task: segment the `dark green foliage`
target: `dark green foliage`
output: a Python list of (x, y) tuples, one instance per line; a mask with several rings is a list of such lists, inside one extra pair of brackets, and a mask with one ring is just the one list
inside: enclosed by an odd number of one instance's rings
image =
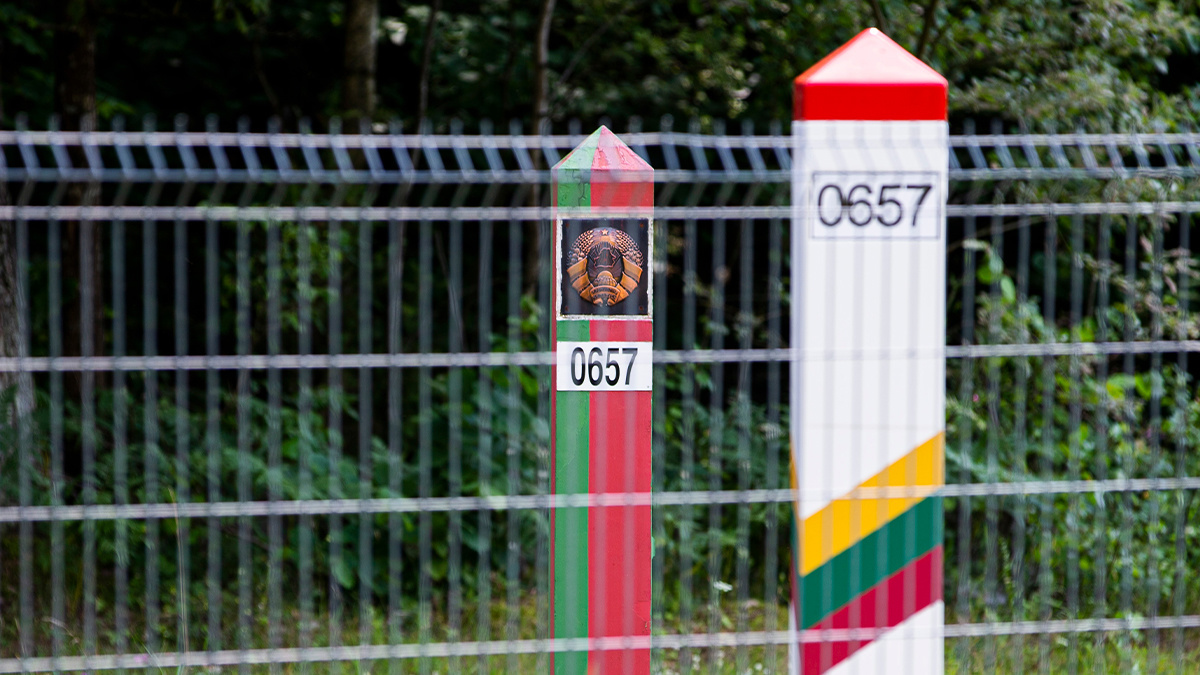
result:
[[(551, 26), (549, 59), (550, 109), (552, 120), (649, 117), (671, 114), (678, 118), (787, 120), (791, 112), (791, 79), (867, 26), (876, 25), (949, 78), (953, 119), (973, 114), (1004, 117), (1012, 124), (1073, 126), (1085, 122), (1123, 130), (1195, 124), (1200, 113), (1200, 83), (1194, 63), (1200, 56), (1200, 27), (1195, 0), (1153, 3), (1137, 0), (1031, 3), (1013, 0), (852, 3), (836, 2), (790, 3), (777, 0), (573, 0), (558, 3)], [(116, 0), (99, 4), (97, 51), (98, 110), (101, 117), (188, 114), (196, 126), (205, 115), (248, 116), (258, 125), (274, 114), (291, 129), (302, 116), (322, 121), (340, 113), (344, 7), (341, 2), (242, 0), (160, 2)], [(444, 1), (435, 17), (429, 74), (429, 118), (442, 130), (449, 118), (530, 121), (532, 113), (534, 41), (541, 3), (533, 0)], [(0, 77), (5, 125), (19, 112), (29, 112), (39, 126), (52, 110), (52, 3), (21, 0), (0, 7)], [(416, 122), (418, 91), (431, 4), (379, 0), (378, 118)]]

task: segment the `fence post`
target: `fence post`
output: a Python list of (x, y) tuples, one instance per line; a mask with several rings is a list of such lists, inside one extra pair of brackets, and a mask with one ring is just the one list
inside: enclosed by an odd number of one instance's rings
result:
[(947, 80), (874, 28), (864, 31), (795, 79), (793, 136), (792, 317), (791, 423), (793, 484), (800, 491), (795, 512), (792, 627), (807, 631), (790, 645), (792, 673), (939, 673), (943, 672), (942, 505), (935, 491), (944, 483), (945, 203), (948, 186)]
[[(603, 125), (553, 168), (556, 269), (554, 303), (555, 395), (552, 400), (551, 490), (556, 495), (602, 495), (608, 493), (651, 493), (651, 474), (653, 169)], [(559, 638), (644, 637), (650, 634), (651, 576), (651, 507), (647, 504), (625, 506), (552, 508), (551, 544), (553, 636)], [(645, 648), (555, 653), (554, 672), (562, 675), (624, 673), (649, 674), (650, 652)]]

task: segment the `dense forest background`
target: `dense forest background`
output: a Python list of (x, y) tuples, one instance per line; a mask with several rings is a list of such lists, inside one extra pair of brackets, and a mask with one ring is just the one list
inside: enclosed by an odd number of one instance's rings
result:
[(10, 0), (0, 4), (0, 123), (11, 128), (16, 114), (25, 112), (38, 127), (56, 112), (69, 127), (72, 118), (94, 112), (101, 122), (120, 116), (188, 114), (197, 128), (212, 113), (229, 125), (240, 115), (261, 126), (274, 115), (289, 129), (304, 117), (320, 124), (337, 115), (402, 121), (410, 128), (426, 118), (443, 130), (450, 119), (521, 121), (528, 130), (547, 120), (649, 117), (786, 120), (791, 111), (790, 79), (867, 26), (877, 26), (950, 79), (952, 118), (999, 115), (1015, 124), (1068, 126), (1086, 122), (1125, 130), (1194, 124), (1200, 117), (1200, 2), (1123, 0), (951, 0), (832, 2), (784, 2), (777, 0), (445, 0), (415, 3), (392, 0), (172, 0)]

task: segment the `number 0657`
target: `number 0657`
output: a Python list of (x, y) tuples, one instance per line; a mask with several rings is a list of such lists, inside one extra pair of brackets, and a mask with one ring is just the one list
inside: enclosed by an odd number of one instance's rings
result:
[(812, 220), (811, 233), (814, 238), (924, 238), (938, 236), (939, 229), (940, 207), (936, 176), (926, 172), (815, 172), (810, 197)]
[(557, 353), (557, 390), (562, 391), (578, 390), (649, 391), (652, 386), (652, 371), (651, 367), (652, 345), (646, 342), (559, 342)]

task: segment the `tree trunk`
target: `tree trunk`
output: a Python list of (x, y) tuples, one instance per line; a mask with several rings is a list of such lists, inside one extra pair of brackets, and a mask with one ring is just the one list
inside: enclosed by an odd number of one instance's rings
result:
[(344, 61), (345, 77), (343, 95), (343, 108), (347, 117), (372, 118), (376, 107), (376, 59), (378, 32), (378, 0), (349, 0), (347, 7)]
[(532, 134), (539, 134), (543, 123), (549, 116), (549, 110), (550, 106), (548, 60), (549, 56), (549, 41), (552, 19), (556, 0), (543, 0), (542, 8), (538, 24), (536, 44), (535, 63), (535, 72)]
[(95, 77), (96, 9), (94, 0), (57, 0), (57, 20), (54, 33), (55, 112), (61, 117), (64, 129), (94, 130), (96, 110)]
[[(88, 356), (101, 354), (103, 341), (102, 309), (103, 289), (101, 233), (98, 223), (90, 221), (64, 221), (62, 228), (63, 352), (64, 356)], [(96, 130), (96, 29), (97, 9), (95, 0), (57, 0), (57, 19), (54, 35), (54, 56), (55, 109), (63, 130), (88, 132)], [(91, 206), (99, 202), (99, 184), (74, 182), (69, 184), (63, 196), (62, 204), (68, 206)], [(64, 395), (68, 401), (82, 402), (85, 377), (94, 386), (103, 379), (91, 373), (71, 372), (64, 375)], [(82, 457), (81, 441), (76, 434), (64, 438), (64, 471), (69, 476), (80, 475)], [(85, 167), (88, 163), (80, 146), (71, 146), (68, 150), (73, 167)]]
[[(556, 0), (543, 0), (537, 28), (534, 64), (534, 91), (531, 134), (538, 135), (542, 133), (544, 124), (548, 121), (550, 105), (548, 60), (549, 56), (549, 41), (553, 14)], [(539, 219), (536, 228), (537, 236), (525, 241), (525, 265), (524, 284), (528, 293), (536, 296), (538, 291), (539, 273), (550, 261), (542, 260), (544, 253), (542, 243), (550, 238), (551, 226), (543, 219)], [(544, 196), (549, 193), (540, 183), (535, 183), (531, 192), (531, 206), (546, 206)], [(536, 169), (543, 170), (549, 168), (542, 152), (533, 152)]]
[[(0, 357), (10, 358), (28, 355), (27, 345), (22, 345), (22, 338), (25, 333), (24, 318), (21, 309), (24, 303), (19, 283), (16, 226), (12, 221), (0, 222)], [(25, 417), (33, 410), (34, 400), (31, 375), (27, 373), (6, 372), (0, 371), (0, 401), (8, 401), (9, 389), (15, 386), (13, 405), (0, 409), (0, 426), (16, 423), (18, 417)], [(15, 447), (11, 446), (0, 448), (0, 467), (4, 467)], [(10, 205), (8, 192), (4, 184), (0, 184), (0, 205)]]
[(437, 16), (441, 6), (441, 0), (433, 0), (425, 29), (418, 96), (417, 129), (419, 131), (428, 111), (428, 98), (435, 38)]
[[(54, 37), (55, 108), (63, 130), (92, 131), (96, 130), (96, 0), (58, 0), (58, 17)], [(62, 257), (64, 300), (63, 342), (65, 355), (99, 354), (102, 343), (102, 252), (99, 228), (96, 223), (88, 221), (68, 221), (63, 224)], [(63, 204), (70, 206), (89, 206), (98, 203), (100, 185), (93, 183), (70, 183), (64, 193)], [(87, 166), (87, 159), (78, 145), (68, 148), (71, 161), (74, 167)], [(78, 373), (65, 382), (68, 395), (78, 392)], [(90, 291), (91, 301), (87, 308), (82, 305), (85, 284)], [(83, 338), (86, 331), (92, 338), (85, 349)], [(88, 269), (86, 280), (81, 272), (85, 262)], [(84, 319), (93, 325), (84, 327)]]

